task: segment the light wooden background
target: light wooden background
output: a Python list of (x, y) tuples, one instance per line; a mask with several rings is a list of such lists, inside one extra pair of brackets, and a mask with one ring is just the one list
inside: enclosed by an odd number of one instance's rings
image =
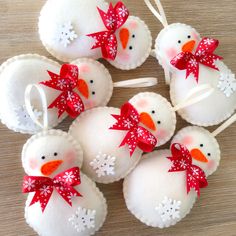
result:
[[(236, 235), (236, 124), (235, 124), (218, 137), (222, 152), (222, 159), (220, 167), (216, 173), (209, 178), (209, 188), (202, 190), (202, 196), (189, 215), (182, 222), (171, 228), (162, 230), (147, 227), (135, 219), (126, 209), (122, 193), (122, 181), (109, 185), (99, 185), (108, 201), (109, 212), (106, 223), (97, 235), (109, 236), (148, 235), (220, 235), (231, 236)], [(235, 14), (236, 6), (236, 0), (176, 0), (162, 0), (170, 23), (181, 22), (189, 24), (198, 29), (202, 36), (209, 36), (219, 39), (221, 43), (217, 53), (223, 56), (227, 65), (235, 72), (236, 68), (236, 18)], [(24, 174), (21, 165), (20, 156), (22, 147), (29, 136), (14, 133), (0, 124), (0, 236), (32, 236), (36, 234), (26, 224), (24, 220), (24, 206), (26, 197), (21, 192), (22, 178)], [(17, 54), (36, 53), (50, 57), (41, 44), (37, 32), (37, 19), (40, 9), (46, 0), (0, 0), (0, 63)], [(126, 72), (117, 70), (106, 64), (112, 74), (114, 81), (143, 76), (158, 76), (160, 84), (152, 90), (168, 97), (168, 88), (164, 83), (162, 70), (155, 59), (150, 58), (142, 67), (134, 71)], [(161, 26), (145, 6), (142, 0), (123, 0), (130, 9), (132, 14), (139, 16), (149, 25), (154, 38), (160, 30)], [(150, 89), (144, 89), (122, 90), (116, 89), (110, 105), (119, 106), (136, 93), (142, 91), (150, 91)], [(71, 120), (67, 119), (59, 128), (67, 131)], [(186, 125), (179, 117), (178, 124), (178, 129)]]

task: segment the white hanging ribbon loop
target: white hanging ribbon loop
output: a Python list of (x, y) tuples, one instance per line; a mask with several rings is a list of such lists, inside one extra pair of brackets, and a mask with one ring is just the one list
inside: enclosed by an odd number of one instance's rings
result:
[[(193, 89), (189, 92), (184, 100), (174, 107), (173, 108), (174, 111), (178, 111), (179, 110), (197, 103), (205, 99), (211, 95), (214, 91), (214, 88), (210, 86), (212, 85), (207, 84), (203, 84), (203, 85), (198, 86)], [(195, 96), (200, 92), (206, 91), (207, 92), (200, 94), (199, 96)]]
[[(25, 92), (25, 103), (26, 109), (30, 117), (33, 121), (36, 124), (44, 130), (47, 130), (48, 128), (48, 112), (47, 99), (44, 91), (40, 85), (35, 84), (31, 84), (27, 86)], [(33, 89), (34, 88), (38, 91), (42, 105), (43, 113), (43, 124), (39, 121), (34, 112), (31, 103), (31, 93)]]
[(134, 88), (151, 87), (157, 85), (158, 81), (158, 79), (153, 77), (146, 77), (148, 78), (143, 78), (128, 80), (117, 82), (113, 83), (114, 87), (127, 88)]
[(236, 114), (235, 114), (232, 116), (221, 125), (214, 131), (212, 133), (213, 136), (215, 137), (225, 130), (227, 128), (232, 124), (235, 122), (236, 122)]
[(168, 24), (166, 16), (164, 10), (160, 1), (161, 0), (154, 0), (156, 5), (158, 9), (158, 12), (155, 8), (150, 1), (151, 0), (144, 0), (145, 3), (150, 10), (162, 24), (164, 27), (164, 28), (168, 26)]

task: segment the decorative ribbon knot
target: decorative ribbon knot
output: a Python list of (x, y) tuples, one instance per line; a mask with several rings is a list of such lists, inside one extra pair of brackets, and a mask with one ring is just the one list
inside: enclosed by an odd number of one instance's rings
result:
[(81, 184), (80, 175), (80, 170), (78, 167), (74, 167), (59, 174), (52, 179), (48, 177), (36, 176), (26, 176), (24, 177), (23, 188), (23, 193), (26, 193), (35, 192), (34, 196), (30, 204), (30, 206), (38, 202), (39, 202), (43, 213), (52, 195), (54, 189), (54, 187), (57, 191), (67, 203), (71, 206), (72, 206), (72, 197), (79, 196), (77, 197), (83, 196), (72, 187), (76, 186)]
[(200, 42), (196, 50), (195, 55), (190, 52), (182, 52), (180, 53), (172, 59), (170, 63), (175, 67), (180, 70), (187, 70), (186, 73), (186, 78), (188, 78), (190, 74), (193, 74), (194, 78), (198, 83), (199, 77), (199, 63), (216, 70), (218, 70), (218, 69), (215, 64), (216, 59), (217, 60), (222, 60), (223, 58), (217, 55), (213, 54), (213, 53), (218, 46), (219, 45), (219, 41), (214, 39), (207, 38), (203, 38)]
[(118, 29), (123, 25), (124, 25), (129, 16), (129, 12), (125, 5), (121, 2), (118, 2), (113, 9), (112, 3), (110, 3), (107, 13), (98, 8), (99, 13), (105, 26), (107, 29), (107, 31), (103, 31), (86, 35), (93, 38), (96, 40), (96, 41), (92, 48), (93, 49), (99, 48), (101, 47), (102, 54), (105, 59), (115, 60), (117, 53), (117, 39), (115, 34)]
[[(66, 112), (73, 118), (76, 118), (79, 114), (85, 110), (83, 102), (81, 98), (74, 90), (76, 88), (80, 91), (82, 86), (83, 87), (88, 85), (83, 81), (84, 80), (78, 79), (79, 74), (79, 70), (77, 66), (75, 65), (65, 64), (61, 66), (60, 75), (58, 75), (50, 71), (48, 71), (48, 75), (52, 78), (48, 81), (41, 82), (39, 83), (49, 87), (63, 92), (49, 105), (48, 109), (54, 108), (54, 107), (58, 109), (58, 118), (60, 118), (63, 113)], [(83, 93), (81, 94), (88, 98), (88, 91), (87, 93), (88, 88), (86, 86), (86, 88)]]
[(199, 197), (200, 195), (200, 188), (204, 188), (208, 186), (208, 183), (204, 172), (201, 168), (197, 166), (192, 164), (192, 157), (188, 149), (180, 144), (176, 143), (171, 146), (172, 157), (166, 157), (172, 162), (172, 166), (169, 172), (173, 172), (186, 171), (187, 191), (188, 194), (193, 187), (197, 193)]
[(121, 108), (121, 112), (120, 115), (116, 115), (112, 114), (112, 116), (118, 121), (109, 129), (116, 130), (128, 131), (128, 132), (120, 145), (120, 147), (125, 145), (127, 144), (129, 148), (130, 154), (130, 156), (132, 156), (137, 146), (142, 150), (145, 152), (151, 152), (155, 147), (157, 143), (155, 136), (142, 126), (139, 126), (140, 120), (140, 116), (136, 109), (129, 103), (125, 103)]

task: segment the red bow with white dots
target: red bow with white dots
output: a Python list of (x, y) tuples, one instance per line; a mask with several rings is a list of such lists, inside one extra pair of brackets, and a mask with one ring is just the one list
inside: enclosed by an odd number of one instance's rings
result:
[(107, 31), (103, 31), (87, 35), (93, 38), (97, 41), (96, 42), (91, 49), (95, 49), (101, 47), (103, 58), (113, 60), (115, 60), (117, 53), (117, 39), (115, 34), (118, 29), (123, 25), (124, 25), (129, 15), (129, 12), (125, 5), (121, 2), (118, 2), (113, 9), (112, 3), (110, 3), (107, 13), (98, 8), (99, 13), (105, 26), (107, 29)]
[(72, 187), (76, 186), (81, 184), (80, 175), (80, 170), (78, 167), (74, 167), (59, 174), (52, 179), (48, 177), (36, 176), (26, 176), (24, 177), (23, 188), (23, 193), (35, 192), (35, 194), (30, 204), (30, 206), (38, 202), (39, 202), (43, 213), (52, 195), (54, 189), (54, 187), (57, 191), (67, 203), (71, 206), (72, 206), (72, 197), (74, 197), (79, 196), (77, 197), (83, 196)]
[(180, 53), (171, 60), (171, 64), (175, 67), (180, 70), (187, 70), (186, 73), (186, 78), (188, 78), (190, 74), (193, 74), (194, 78), (198, 83), (199, 75), (199, 63), (216, 70), (218, 70), (218, 69), (215, 64), (215, 61), (223, 59), (223, 58), (217, 55), (213, 54), (213, 53), (218, 46), (219, 45), (219, 41), (214, 39), (207, 38), (203, 38), (199, 44), (194, 55), (190, 52), (182, 52)]
[(130, 103), (126, 103), (121, 107), (121, 111), (120, 115), (116, 115), (112, 114), (112, 116), (118, 121), (109, 129), (116, 130), (128, 131), (128, 132), (120, 145), (120, 147), (125, 145), (127, 144), (129, 148), (130, 154), (130, 156), (132, 156), (137, 146), (142, 150), (145, 152), (151, 152), (155, 147), (157, 143), (155, 136), (154, 136), (147, 130), (143, 127), (139, 125), (140, 120), (140, 116), (137, 111)]
[(192, 158), (190, 153), (188, 149), (180, 144), (176, 143), (171, 146), (172, 157), (168, 157), (168, 158), (172, 163), (173, 164), (169, 172), (173, 172), (186, 171), (187, 188), (187, 192), (188, 194), (193, 187), (197, 193), (199, 197), (200, 195), (200, 188), (208, 187), (208, 183), (204, 172), (201, 168), (197, 166), (192, 164)]
[(79, 71), (77, 66), (75, 65), (65, 64), (61, 66), (60, 75), (58, 75), (52, 72), (48, 71), (48, 75), (52, 78), (48, 81), (41, 82), (39, 83), (49, 87), (63, 92), (49, 105), (48, 109), (54, 108), (54, 107), (58, 109), (58, 118), (65, 112), (67, 112), (72, 118), (76, 118), (80, 113), (84, 111), (84, 106), (83, 102), (81, 98), (74, 90), (74, 89), (79, 87), (80, 80), (78, 79)]

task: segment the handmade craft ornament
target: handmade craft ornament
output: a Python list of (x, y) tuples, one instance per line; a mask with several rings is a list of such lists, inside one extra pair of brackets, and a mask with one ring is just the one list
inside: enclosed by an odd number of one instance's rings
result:
[(174, 105), (178, 104), (184, 97), (188, 91), (204, 84), (210, 85), (215, 90), (209, 97), (202, 101), (179, 111), (179, 115), (190, 123), (195, 125), (204, 126), (208, 126), (217, 125), (231, 116), (236, 108), (236, 83), (235, 76), (227, 66), (221, 61), (223, 58), (215, 52), (219, 44), (218, 40), (204, 37), (202, 39), (197, 31), (193, 28), (191, 26), (179, 23), (169, 24), (167, 23), (166, 16), (160, 1), (158, 0), (154, 0), (158, 8), (159, 12), (155, 9), (150, 0), (144, 0), (149, 8), (162, 24), (164, 28), (160, 32), (157, 37), (154, 50), (152, 51), (152, 55), (156, 57), (163, 68), (165, 72), (165, 77), (168, 84), (170, 83), (170, 92), (171, 100)]
[(208, 183), (206, 178), (214, 173), (217, 169), (221, 158), (219, 145), (215, 137), (229, 126), (236, 121), (236, 115), (234, 115), (212, 133), (203, 128), (195, 126), (190, 126), (182, 129), (176, 134), (171, 143), (171, 150), (159, 150), (149, 154), (144, 155), (142, 159), (135, 169), (125, 178), (123, 189), (125, 201), (128, 208), (133, 215), (142, 222), (150, 226), (162, 228), (171, 226), (182, 220), (191, 210), (198, 196), (200, 198), (201, 189), (207, 187)]
[[(27, 54), (14, 57), (6, 61), (0, 68), (0, 119), (8, 128), (20, 133), (35, 133), (39, 131), (39, 127), (31, 120), (27, 112), (24, 101), (24, 91), (28, 84), (39, 84), (41, 81), (41, 86), (46, 94), (49, 105), (48, 113), (49, 127), (51, 128), (56, 126), (68, 115), (75, 117), (83, 111), (94, 107), (107, 105), (113, 93), (113, 87), (127, 87), (152, 86), (158, 82), (152, 78), (147, 78), (139, 80), (130, 80), (117, 83), (113, 83), (111, 76), (106, 68), (100, 63), (91, 59), (82, 58), (75, 61), (70, 64), (61, 65), (45, 57), (34, 54)], [(33, 91), (32, 96), (32, 102), (35, 115), (42, 120), (41, 103), (37, 93)]]
[(91, 0), (86, 2), (82, 0), (48, 0), (42, 8), (39, 19), (39, 32), (42, 43), (50, 53), (58, 59), (65, 62), (70, 62), (78, 58), (87, 57), (97, 59), (102, 58), (106, 59), (114, 66), (120, 69), (127, 70), (134, 69), (143, 64), (148, 57), (151, 51), (152, 37), (147, 25), (139, 18), (134, 16), (130, 16), (127, 7), (121, 2), (117, 2), (114, 6), (105, 2), (104, 0)]
[(41, 124), (33, 112), (30, 101), (30, 95), (33, 86), (29, 85), (26, 90), (26, 106), (31, 118), (44, 130), (30, 138), (24, 146), (22, 153), (22, 163), (27, 176), (24, 177), (23, 186), (23, 192), (28, 193), (25, 209), (25, 217), (28, 224), (41, 236), (60, 236), (69, 235), (73, 236), (86, 235), (92, 235), (101, 227), (105, 220), (107, 212), (107, 205), (103, 195), (92, 181), (80, 171), (83, 159), (83, 152), (79, 144), (67, 133), (57, 130), (48, 130), (47, 123), (47, 104), (43, 89), (37, 85), (36, 87), (39, 92), (43, 103), (44, 119), (44, 124)]

